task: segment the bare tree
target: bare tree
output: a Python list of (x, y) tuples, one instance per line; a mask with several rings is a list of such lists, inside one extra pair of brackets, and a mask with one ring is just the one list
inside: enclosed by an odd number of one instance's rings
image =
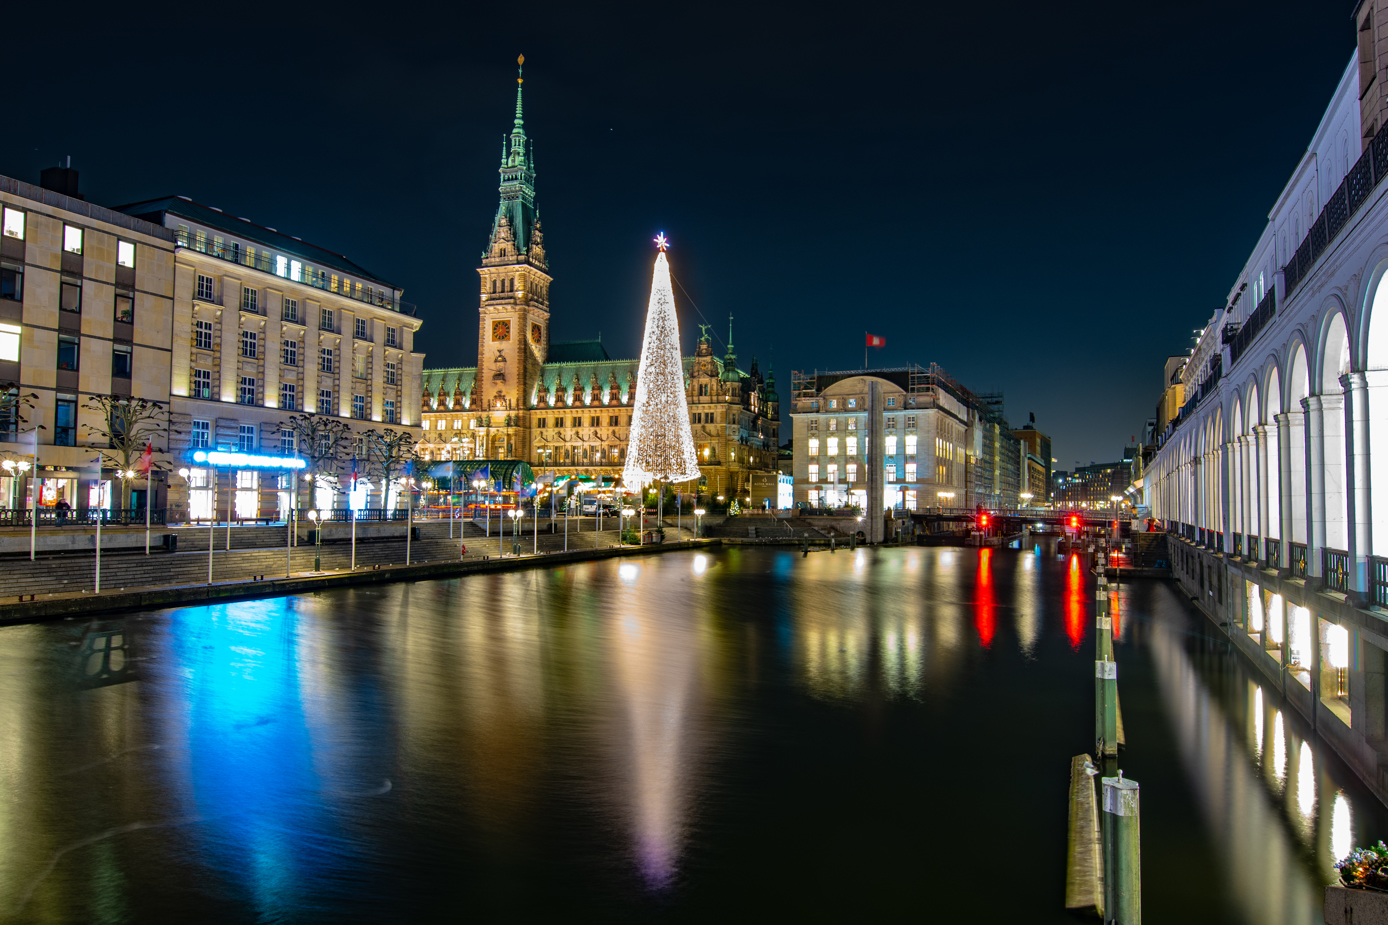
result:
[(38, 397), (36, 393), (21, 393), (18, 384), (13, 382), (0, 383), (0, 441), (11, 441), (21, 431), (26, 430), (25, 425), (30, 423), (24, 414), (34, 407), (34, 402)]
[(349, 426), (345, 420), (331, 416), (302, 413), (291, 416), (289, 425), (295, 436), (297, 452), (307, 463), (306, 474), (313, 476), (313, 483), (325, 478), (331, 478), (335, 483), (340, 481), (342, 464), (347, 450)]
[(365, 432), (368, 469), (372, 475), (381, 477), (383, 484), (383, 495), (382, 508), (386, 507), (390, 484), (405, 472), (419, 457), (417, 451), (418, 438), (408, 432), (387, 428), (380, 431), (373, 429)]
[[(143, 455), (148, 446), (155, 453), (165, 453), (167, 448), (156, 445), (156, 439), (163, 444), (171, 431), (168, 407), (163, 403), (147, 399), (110, 395), (90, 397), (85, 407), (98, 415), (97, 421), (82, 425), (88, 434), (106, 442), (105, 448), (98, 446), (103, 465), (124, 473), (133, 469), (135, 460)], [(126, 479), (122, 478), (122, 509), (128, 509), (129, 486)], [(167, 469), (166, 465), (151, 458), (150, 471)], [(152, 498), (146, 502), (152, 505)]]

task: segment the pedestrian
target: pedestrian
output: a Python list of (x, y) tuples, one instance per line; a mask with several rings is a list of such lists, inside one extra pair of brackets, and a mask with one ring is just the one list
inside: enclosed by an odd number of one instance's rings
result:
[(68, 514), (71, 510), (71, 505), (64, 498), (60, 498), (55, 504), (54, 509), (56, 513), (59, 526), (65, 525)]
[(465, 558), (467, 553), (467, 549), (465, 545), (460, 543), (460, 559)]

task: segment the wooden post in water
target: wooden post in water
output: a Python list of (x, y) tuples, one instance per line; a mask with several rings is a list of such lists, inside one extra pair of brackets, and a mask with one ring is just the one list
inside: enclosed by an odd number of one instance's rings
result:
[(1139, 787), (1137, 782), (1123, 778), (1121, 770), (1118, 776), (1102, 778), (1104, 872), (1105, 922), (1117, 925), (1141, 925), (1141, 911)]
[(1101, 570), (1097, 578), (1096, 595), (1096, 655), (1095, 672), (1096, 694), (1096, 735), (1097, 751), (1100, 757), (1116, 757), (1118, 745), (1116, 666), (1113, 650), (1111, 620), (1109, 609), (1107, 581)]

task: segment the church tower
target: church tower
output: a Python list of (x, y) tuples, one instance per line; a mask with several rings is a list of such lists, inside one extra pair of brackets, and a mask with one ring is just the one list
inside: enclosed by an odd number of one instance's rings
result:
[(508, 139), (503, 139), (498, 208), (480, 270), (480, 318), (476, 380), (469, 410), (483, 413), (488, 444), (484, 454), (489, 458), (529, 458), (527, 411), (547, 355), (549, 340), (549, 289), (552, 279), (547, 271), (541, 226), (535, 206), (533, 144), (528, 142), (523, 125), (523, 55), (518, 58), (517, 96), (514, 123)]

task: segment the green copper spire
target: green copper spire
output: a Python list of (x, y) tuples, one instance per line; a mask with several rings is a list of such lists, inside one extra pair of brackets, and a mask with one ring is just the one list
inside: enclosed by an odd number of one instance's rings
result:
[(729, 319), (729, 335), (723, 365), (721, 380), (727, 382), (740, 382), (740, 377), (737, 369), (732, 336), (732, 324), (733, 316), (730, 312)]
[(523, 122), (523, 101), (522, 97), (523, 89), (523, 69), (524, 55), (518, 56), (518, 69), (516, 111), (514, 122), (513, 137), (518, 135), (523, 139), (524, 137)]
[[(523, 128), (523, 71), (524, 55), (517, 58), (518, 67), (516, 109), (508, 146), (503, 135), (503, 154), (500, 169), (500, 200), (489, 242), (488, 252), (497, 249), (504, 215), (514, 237), (516, 251), (522, 256), (528, 253), (536, 218), (534, 191), (535, 171), (528, 152), (529, 145)], [(505, 252), (496, 253), (496, 259), (501, 259)]]

